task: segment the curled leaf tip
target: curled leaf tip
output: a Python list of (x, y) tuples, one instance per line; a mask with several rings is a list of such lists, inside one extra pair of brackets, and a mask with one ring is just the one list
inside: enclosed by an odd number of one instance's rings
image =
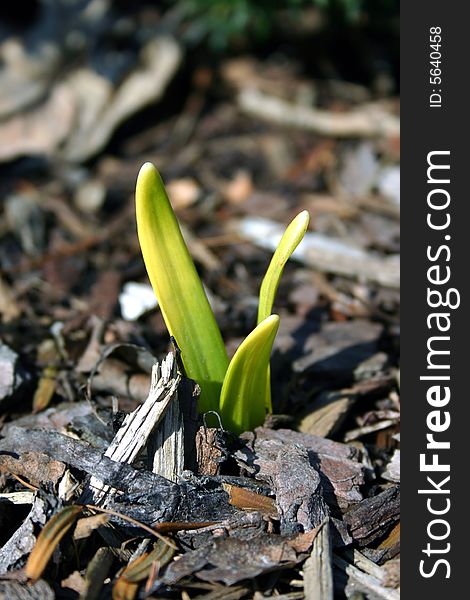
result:
[(279, 326), (279, 315), (273, 314), (262, 321), (244, 340), (235, 353), (229, 365), (223, 384), (221, 393), (220, 412), (224, 425), (233, 432), (238, 433), (252, 429), (263, 424), (266, 415), (267, 400), (268, 389), (267, 382), (271, 349)]

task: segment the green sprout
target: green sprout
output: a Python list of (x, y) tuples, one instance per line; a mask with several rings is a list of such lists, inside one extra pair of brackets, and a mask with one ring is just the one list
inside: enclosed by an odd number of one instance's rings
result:
[(301, 212), (287, 228), (274, 254), (261, 286), (257, 326), (240, 345), (229, 364), (223, 340), (200, 279), (186, 245), (160, 175), (152, 163), (145, 163), (139, 172), (136, 189), (136, 215), (138, 236), (146, 269), (168, 329), (181, 350), (181, 356), (186, 375), (197, 382), (201, 389), (199, 412), (215, 411), (219, 413), (225, 426), (236, 434), (263, 424), (267, 412), (272, 412), (269, 363), (272, 347), (279, 325), (279, 316), (271, 313), (276, 293), (285, 263), (302, 239), (308, 226), (309, 216), (307, 211)]

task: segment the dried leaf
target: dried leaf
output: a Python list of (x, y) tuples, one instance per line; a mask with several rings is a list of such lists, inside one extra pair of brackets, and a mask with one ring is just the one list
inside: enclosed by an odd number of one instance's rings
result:
[(229, 500), (230, 504), (243, 510), (250, 510), (257, 511), (271, 518), (280, 518), (273, 499), (251, 491), (244, 488), (228, 484), (223, 484), (223, 487), (229, 495)]
[(102, 513), (90, 516), (78, 520), (73, 536), (74, 540), (84, 539), (90, 536), (92, 532), (109, 521), (109, 515)]
[(83, 510), (82, 506), (73, 505), (64, 508), (52, 517), (46, 524), (39, 535), (35, 545), (28, 559), (25, 569), (25, 574), (27, 578), (35, 581), (41, 576), (54, 550), (67, 532), (74, 523), (79, 515)]
[(133, 600), (136, 596), (138, 590), (139, 584), (135, 583), (130, 583), (125, 579), (121, 575), (115, 583), (113, 587), (112, 594), (112, 600)]

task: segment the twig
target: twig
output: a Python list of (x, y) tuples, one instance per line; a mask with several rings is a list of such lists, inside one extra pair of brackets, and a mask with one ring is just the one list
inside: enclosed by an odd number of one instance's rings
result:
[(346, 113), (332, 112), (293, 104), (255, 89), (247, 89), (241, 91), (238, 97), (239, 106), (244, 111), (256, 117), (283, 125), (311, 131), (321, 135), (341, 138), (389, 136), (399, 136), (399, 119), (385, 110), (380, 104), (369, 104)]

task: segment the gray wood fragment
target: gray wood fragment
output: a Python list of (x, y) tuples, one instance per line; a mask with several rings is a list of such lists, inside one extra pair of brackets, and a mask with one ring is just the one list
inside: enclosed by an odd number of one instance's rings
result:
[(400, 494), (398, 486), (394, 486), (373, 497), (364, 500), (344, 515), (344, 521), (348, 526), (353, 539), (361, 546), (366, 546), (375, 540), (383, 536), (389, 529), (393, 525), (399, 520), (400, 512)]
[(399, 135), (399, 119), (385, 108), (383, 104), (377, 102), (365, 104), (356, 109), (343, 113), (328, 111), (292, 103), (250, 86), (241, 90), (238, 97), (238, 104), (243, 111), (256, 117), (289, 127), (299, 128), (303, 131), (307, 130), (322, 135), (343, 138), (390, 136)]
[(54, 592), (47, 582), (43, 580), (39, 580), (35, 582), (26, 584), (14, 581), (0, 581), (0, 598), (7, 600), (52, 600), (56, 597)]
[(359, 592), (363, 593), (368, 600), (399, 600), (400, 596), (399, 591), (397, 590), (384, 587), (380, 580), (362, 571), (353, 565), (344, 560), (338, 556), (334, 556), (333, 560), (335, 565), (346, 577), (346, 586), (344, 592), (349, 599), (354, 593)]
[(400, 450), (396, 449), (382, 476), (386, 479), (395, 483), (400, 483)]
[[(152, 523), (175, 520), (180, 521), (209, 521), (222, 520), (238, 511), (228, 503), (228, 495), (219, 482), (197, 478), (179, 485), (147, 470), (139, 470), (127, 464), (115, 462), (87, 444), (70, 437), (48, 431), (10, 427), (6, 438), (0, 440), (0, 451), (15, 457), (20, 462), (23, 453), (36, 451), (54, 457), (70, 466), (92, 475), (110, 487), (120, 491), (109, 503), (109, 507), (146, 523)], [(89, 491), (80, 497), (79, 502), (86, 503), (91, 502)]]
[[(147, 444), (150, 437), (155, 428), (162, 420), (167, 411), (169, 406), (175, 399), (177, 390), (181, 377), (177, 372), (175, 358), (170, 352), (161, 364), (157, 364), (153, 367), (151, 383), (149, 394), (145, 402), (134, 411), (126, 416), (122, 425), (105, 453), (106, 456), (118, 462), (132, 464)], [(163, 447), (156, 450), (161, 453), (157, 466), (167, 478), (174, 480), (175, 472), (182, 472), (182, 465), (177, 464), (178, 458), (172, 453), (163, 454)], [(111, 488), (93, 476), (89, 485), (92, 496), (92, 502), (96, 504), (103, 504), (109, 494), (113, 493)], [(176, 409), (170, 414), (171, 418), (160, 438), (160, 442), (165, 441), (165, 433), (170, 437), (174, 434), (179, 442), (179, 449), (183, 455), (183, 465), (184, 463), (184, 452), (181, 427), (172, 419), (177, 417), (178, 413)], [(172, 450), (176, 451), (171, 439), (168, 443)], [(164, 449), (169, 450), (168, 444)], [(177, 429), (171, 432), (176, 425)], [(168, 478), (168, 474), (174, 475)]]
[(272, 476), (273, 490), (276, 495), (276, 502), (281, 518), (281, 532), (287, 533), (295, 531), (300, 523), (306, 532), (318, 526), (329, 513), (328, 507), (323, 497), (323, 492), (320, 473), (310, 465), (308, 454), (305, 450), (293, 447), (280, 449), (276, 462), (278, 469)]
[(332, 561), (329, 520), (327, 520), (320, 525), (318, 533), (313, 542), (312, 552), (303, 567), (305, 600), (333, 600), (334, 588), (333, 584)]
[(5, 406), (20, 389), (26, 381), (26, 374), (21, 367), (18, 354), (0, 340), (0, 406)]
[(180, 558), (169, 565), (162, 578), (165, 584), (172, 585), (186, 576), (196, 574), (199, 579), (211, 582), (221, 581), (229, 586), (246, 579), (251, 579), (263, 573), (286, 568), (290, 568), (298, 562), (298, 555), (287, 539), (271, 534), (263, 534), (254, 539), (247, 545), (245, 540), (234, 538), (217, 538), (210, 544), (183, 554)]
[(299, 444), (319, 454), (327, 455), (336, 458), (355, 459), (359, 459), (359, 452), (356, 447), (331, 440), (313, 434), (297, 432), (289, 429), (279, 429), (275, 430), (258, 427), (255, 431), (257, 439), (275, 439), (282, 442)]
[(266, 482), (270, 485), (276, 497), (276, 505), (281, 519), (281, 532), (286, 533), (294, 533), (301, 525), (306, 532), (319, 525), (329, 514), (329, 509), (323, 497), (323, 491), (320, 474), (316, 468), (312, 466), (306, 448), (293, 444), (284, 444), (276, 440), (261, 440), (255, 447), (256, 454), (249, 456), (250, 450), (247, 448), (236, 453), (239, 460), (243, 457), (256, 473), (256, 478)]
[(265, 473), (269, 472), (271, 463), (275, 460), (280, 449), (296, 446), (303, 449), (307, 452), (310, 463), (320, 474), (325, 498), (330, 505), (345, 508), (362, 500), (361, 486), (365, 483), (365, 479), (368, 469), (356, 460), (359, 454), (358, 450), (350, 446), (322, 438), (315, 435), (280, 429), (275, 431), (257, 427), (255, 434), (243, 434), (244, 439), (250, 440), (253, 445), (253, 450), (247, 447), (236, 451), (235, 456), (239, 464), (247, 468), (258, 478), (263, 478)]
[(47, 509), (45, 502), (41, 498), (36, 497), (30, 511), (25, 520), (0, 550), (0, 574), (2, 574), (16, 565), (17, 562), (30, 553), (36, 543), (35, 528), (39, 525), (44, 525), (47, 519), (46, 513)]
[(172, 481), (177, 482), (184, 469), (184, 429), (183, 416), (179, 404), (177, 391), (172, 401), (169, 405), (162, 421), (158, 428), (149, 439), (148, 453), (152, 463), (151, 467), (152, 471)]
[[(180, 491), (178, 486), (162, 477), (145, 470), (138, 470), (127, 464), (115, 462), (87, 444), (70, 437), (62, 435), (52, 431), (48, 431), (10, 427), (8, 431), (8, 436), (0, 441), (0, 451), (6, 452), (16, 456), (21, 460), (21, 455), (25, 452), (41, 452), (60, 461), (94, 476), (105, 484), (127, 494), (141, 495), (152, 508), (152, 521), (164, 521), (171, 520), (180, 501)], [(91, 502), (90, 493), (82, 495), (80, 502), (87, 503)]]
[(172, 377), (179, 380), (173, 398), (168, 405), (165, 413), (158, 426), (149, 437), (148, 448), (148, 458), (149, 466), (153, 472), (161, 475), (172, 481), (179, 481), (185, 469), (193, 470), (196, 463), (195, 437), (198, 424), (197, 400), (200, 394), (200, 388), (195, 382), (178, 374), (176, 360), (174, 360)]
[(339, 381), (350, 382), (352, 374), (358, 367), (377, 353), (378, 349), (378, 341), (383, 332), (383, 326), (364, 319), (354, 319), (356, 320), (339, 323), (335, 322), (325, 323), (319, 331), (308, 336), (303, 347), (303, 356), (295, 360), (292, 366), (294, 371), (301, 374), (306, 370), (311, 374), (326, 379), (334, 377)]

